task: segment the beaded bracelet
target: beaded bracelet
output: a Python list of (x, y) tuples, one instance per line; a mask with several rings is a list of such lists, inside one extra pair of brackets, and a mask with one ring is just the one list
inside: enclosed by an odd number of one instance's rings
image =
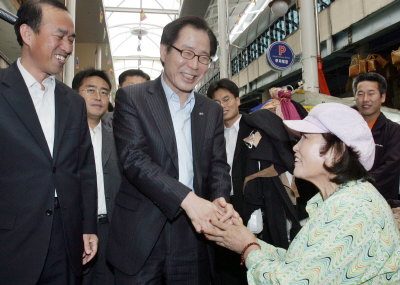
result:
[(259, 247), (261, 250), (261, 247), (259, 243), (255, 242), (250, 242), (252, 243), (247, 244), (242, 251), (240, 255), (241, 256), (241, 260), (240, 264), (242, 267), (245, 263), (244, 255), (247, 250), (250, 246), (255, 245)]

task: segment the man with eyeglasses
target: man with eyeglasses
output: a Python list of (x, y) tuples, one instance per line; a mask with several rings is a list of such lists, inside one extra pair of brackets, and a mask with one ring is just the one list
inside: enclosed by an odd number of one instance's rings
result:
[(223, 132), (222, 110), (217, 104), (208, 98), (194, 92), (195, 85), (203, 78), (216, 51), (217, 43), (215, 36), (204, 20), (197, 17), (181, 17), (165, 26), (161, 39), (160, 56), (164, 69), (162, 75), (155, 80), (119, 89), (117, 93), (113, 124), (116, 143), (124, 174), (120, 190), (117, 196), (111, 225), (107, 255), (115, 270), (117, 285), (144, 284), (166, 284), (209, 285), (213, 276), (213, 253), (202, 233), (206, 228), (212, 227), (211, 221), (218, 219), (229, 222), (230, 217), (238, 215), (234, 212), (232, 205), (227, 203), (230, 189), (229, 167), (226, 161), (225, 146)]
[[(231, 168), (231, 172), (232, 186), (230, 192), (230, 199), (236, 211), (243, 217), (243, 209), (245, 205), (243, 194), (243, 184), (246, 173), (246, 154), (248, 149), (242, 140), (249, 135), (252, 129), (243, 119), (246, 115), (239, 112), (240, 101), (239, 94), (239, 88), (235, 83), (225, 78), (211, 83), (207, 91), (207, 96), (215, 101), (221, 106), (223, 111), (224, 133), (226, 144), (227, 161)], [(221, 285), (234, 285), (247, 284), (246, 269), (240, 266), (240, 256), (230, 251), (223, 248), (218, 248), (216, 254), (216, 267), (221, 280)]]
[(114, 276), (110, 266), (106, 261), (105, 254), (110, 221), (113, 209), (116, 194), (118, 191), (121, 181), (121, 170), (116, 151), (112, 127), (102, 121), (102, 117), (107, 111), (110, 93), (112, 85), (107, 75), (104, 71), (90, 68), (79, 72), (75, 76), (72, 82), (72, 88), (80, 94), (84, 99), (86, 103), (87, 115), (87, 120), (89, 127), (94, 153), (96, 169), (98, 199), (97, 218), (97, 229), (99, 241), (99, 247), (97, 256), (85, 268), (82, 285), (114, 285)]

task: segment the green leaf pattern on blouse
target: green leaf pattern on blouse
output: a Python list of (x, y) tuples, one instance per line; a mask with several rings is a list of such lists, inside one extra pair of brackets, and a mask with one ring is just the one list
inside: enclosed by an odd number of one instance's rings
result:
[(247, 274), (249, 285), (258, 284), (281, 284), (285, 285), (298, 284), (334, 285), (341, 284), (400, 284), (400, 235), (392, 213), (386, 201), (369, 182), (359, 180), (346, 183), (340, 186), (329, 198), (324, 201), (319, 193), (307, 202), (307, 210), (310, 218), (292, 242), (288, 250), (281, 249), (259, 241), (263, 249), (251, 251), (246, 260)]

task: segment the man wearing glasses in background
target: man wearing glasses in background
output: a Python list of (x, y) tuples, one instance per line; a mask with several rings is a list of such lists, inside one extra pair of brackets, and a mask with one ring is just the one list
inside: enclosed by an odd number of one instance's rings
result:
[(85, 100), (87, 112), (87, 118), (94, 152), (96, 169), (98, 200), (97, 230), (99, 241), (99, 248), (97, 256), (86, 266), (83, 278), (83, 285), (114, 285), (114, 276), (105, 258), (105, 252), (109, 227), (109, 222), (113, 209), (115, 197), (120, 185), (121, 179), (121, 171), (116, 152), (112, 128), (100, 120), (107, 111), (110, 93), (112, 85), (106, 73), (102, 70), (86, 69), (76, 74), (72, 83), (72, 88), (80, 94)]
[(145, 284), (166, 284), (209, 285), (212, 278), (212, 252), (201, 232), (211, 226), (210, 220), (220, 219), (226, 221), (236, 214), (231, 205), (224, 199), (229, 197), (230, 187), (229, 167), (226, 162), (222, 109), (212, 100), (193, 91), (196, 84), (203, 78), (216, 51), (217, 43), (215, 36), (204, 20), (197, 17), (182, 17), (165, 26), (161, 39), (160, 55), (164, 70), (161, 76), (155, 80), (119, 89), (117, 93), (113, 124), (116, 143), (124, 173), (120, 190), (116, 198), (108, 245), (107, 255), (111, 264), (115, 267), (116, 285)]

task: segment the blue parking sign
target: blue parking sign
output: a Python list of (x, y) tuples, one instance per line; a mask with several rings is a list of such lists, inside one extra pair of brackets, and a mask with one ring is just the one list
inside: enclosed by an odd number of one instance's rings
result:
[(271, 68), (277, 71), (282, 71), (292, 66), (294, 62), (295, 55), (293, 51), (290, 46), (286, 43), (284, 42), (278, 41), (273, 43), (268, 47), (266, 55), (267, 59), (267, 63), (269, 64)]

